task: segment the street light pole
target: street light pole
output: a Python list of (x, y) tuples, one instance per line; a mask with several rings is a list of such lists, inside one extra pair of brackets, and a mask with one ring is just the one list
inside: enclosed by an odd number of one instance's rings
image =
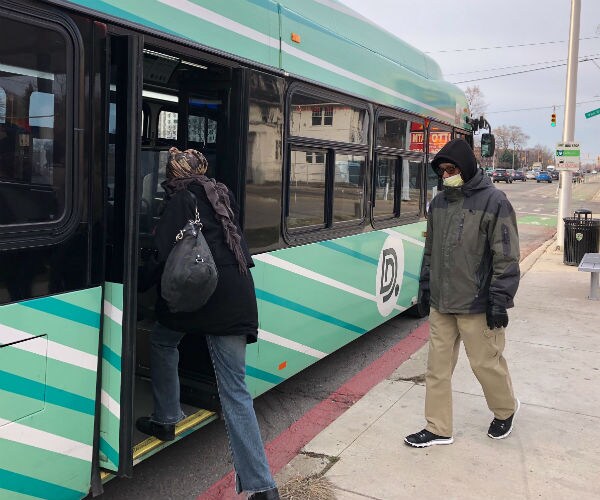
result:
[[(574, 142), (575, 117), (577, 81), (580, 24), (581, 0), (571, 0), (571, 9), (569, 42), (567, 72), (564, 121), (562, 143)], [(572, 175), (571, 171), (561, 169), (559, 181), (559, 198), (556, 249), (562, 251), (564, 242), (564, 218), (569, 216), (571, 211), (572, 185)]]

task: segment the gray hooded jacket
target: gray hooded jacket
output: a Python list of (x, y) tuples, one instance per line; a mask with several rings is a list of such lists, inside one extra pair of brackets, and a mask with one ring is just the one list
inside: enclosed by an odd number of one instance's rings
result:
[(518, 232), (514, 210), (503, 192), (495, 188), (489, 178), (477, 167), (475, 158), (469, 145), (463, 139), (453, 139), (435, 157), (432, 165), (437, 171), (441, 162), (449, 162), (458, 166), (465, 183), (462, 187), (447, 187), (432, 200), (428, 211), (427, 234), (420, 278), (420, 287), (425, 291), (430, 291), (430, 305), (442, 313), (468, 314), (485, 312), (489, 304), (512, 308), (520, 277)]

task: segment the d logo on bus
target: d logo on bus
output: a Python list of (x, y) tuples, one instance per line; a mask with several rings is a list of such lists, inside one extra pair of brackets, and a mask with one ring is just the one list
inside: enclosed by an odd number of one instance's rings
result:
[(378, 311), (384, 317), (389, 315), (395, 309), (400, 292), (402, 284), (404, 269), (404, 250), (402, 241), (399, 237), (389, 236), (384, 243), (383, 247), (380, 254), (376, 276), (376, 295)]

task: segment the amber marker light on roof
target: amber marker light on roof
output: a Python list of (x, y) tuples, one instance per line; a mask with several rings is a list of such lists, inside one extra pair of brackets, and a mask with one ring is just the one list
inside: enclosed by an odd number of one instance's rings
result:
[(291, 36), (291, 40), (296, 43), (301, 43), (301, 39), (300, 35), (296, 33), (292, 33)]

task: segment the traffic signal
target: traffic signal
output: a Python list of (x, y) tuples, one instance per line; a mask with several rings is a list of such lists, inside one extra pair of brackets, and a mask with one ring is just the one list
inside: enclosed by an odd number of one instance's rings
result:
[(551, 125), (552, 127), (556, 127), (556, 114), (554, 113), (552, 113), (551, 118)]

